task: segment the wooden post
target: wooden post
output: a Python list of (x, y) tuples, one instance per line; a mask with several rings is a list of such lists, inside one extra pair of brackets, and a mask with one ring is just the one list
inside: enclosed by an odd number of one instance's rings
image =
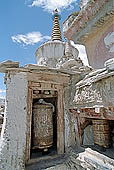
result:
[(57, 153), (59, 154), (63, 154), (64, 152), (64, 89), (62, 85), (58, 84), (53, 84), (53, 86), (51, 82), (49, 86), (49, 82), (48, 81), (48, 85), (47, 87), (46, 83), (42, 83), (41, 82), (41, 86), (39, 85), (40, 83), (36, 82), (37, 83), (33, 82), (35, 83), (32, 82), (29, 82), (28, 85), (28, 104), (27, 121), (27, 129), (26, 146), (26, 164), (27, 162), (30, 158), (31, 142), (31, 132), (32, 116), (32, 107), (33, 95), (34, 97), (33, 92), (33, 90), (53, 90), (57, 92)]
[(58, 107), (57, 114), (57, 153), (59, 154), (63, 154), (64, 152), (64, 109), (63, 94), (63, 88), (62, 88), (58, 90), (58, 94), (57, 109)]
[(30, 155), (31, 143), (31, 129), (32, 115), (32, 94), (33, 92), (31, 88), (29, 86), (28, 91), (28, 101), (27, 106), (28, 104), (27, 118), (27, 127), (26, 142), (26, 155), (25, 153), (26, 157), (25, 162), (26, 164), (29, 159), (30, 159)]

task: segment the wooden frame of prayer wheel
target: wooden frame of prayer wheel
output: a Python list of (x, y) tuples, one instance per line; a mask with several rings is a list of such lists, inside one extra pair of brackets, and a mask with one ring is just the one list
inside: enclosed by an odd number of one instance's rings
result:
[(50, 103), (36, 103), (35, 105), (34, 103), (33, 110), (33, 145), (32, 149), (36, 149), (36, 148), (40, 149), (44, 149), (42, 150), (47, 151), (49, 147), (51, 147), (53, 143), (53, 105)]
[(108, 148), (110, 144), (110, 132), (109, 121), (107, 120), (101, 120), (95, 119), (97, 120), (92, 120), (93, 126), (94, 139), (94, 143), (99, 145), (100, 146), (104, 146), (102, 147)]

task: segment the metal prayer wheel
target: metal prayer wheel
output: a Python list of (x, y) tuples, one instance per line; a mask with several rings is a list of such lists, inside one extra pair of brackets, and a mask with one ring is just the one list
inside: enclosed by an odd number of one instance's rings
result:
[(53, 110), (54, 106), (50, 103), (47, 103), (42, 100), (44, 99), (40, 99), (40, 102), (34, 104), (33, 109), (33, 147), (31, 148), (36, 149), (36, 148), (40, 149), (44, 149), (42, 150), (47, 151), (49, 147), (51, 147), (53, 143)]
[(108, 148), (110, 144), (110, 129), (108, 120), (100, 120), (96, 119), (98, 120), (92, 120), (93, 126), (94, 139), (94, 143), (99, 145), (100, 146), (104, 146), (102, 147)]

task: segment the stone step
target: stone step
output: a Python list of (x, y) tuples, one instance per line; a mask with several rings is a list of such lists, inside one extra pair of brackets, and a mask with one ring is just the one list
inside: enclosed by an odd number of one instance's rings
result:
[(48, 156), (40, 158), (31, 159), (26, 166), (26, 170), (45, 170), (46, 168), (46, 170), (51, 167), (54, 167), (63, 163), (64, 161), (64, 155), (55, 155), (51, 156)]
[(98, 151), (93, 151), (92, 149), (88, 148), (84, 150), (86, 151), (81, 153), (80, 153), (78, 158), (76, 159), (82, 160), (80, 161), (86, 162), (93, 166), (94, 167), (96, 168), (94, 169), (101, 170), (114, 170), (114, 160), (102, 154), (97, 152)]

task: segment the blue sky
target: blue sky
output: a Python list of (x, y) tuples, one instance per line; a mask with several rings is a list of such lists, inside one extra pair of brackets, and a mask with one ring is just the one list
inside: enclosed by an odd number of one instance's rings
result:
[[(60, 22), (61, 26), (63, 22), (68, 16), (71, 12), (79, 10), (78, 3), (79, 5), (79, 0), (25, 0), (7, 0), (7, 2), (3, 0), (1, 0), (0, 11), (0, 37), (1, 41), (0, 48), (0, 62), (7, 60), (19, 61), (21, 66), (22, 65), (29, 63), (36, 63), (35, 56), (35, 54), (34, 56), (36, 50), (40, 45), (42, 43), (50, 38), (52, 29), (52, 11), (56, 8), (58, 8), (61, 14), (62, 18)], [(5, 87), (3, 84), (3, 74), (0, 74), (0, 97), (4, 96), (5, 94), (5, 90), (4, 92)]]

